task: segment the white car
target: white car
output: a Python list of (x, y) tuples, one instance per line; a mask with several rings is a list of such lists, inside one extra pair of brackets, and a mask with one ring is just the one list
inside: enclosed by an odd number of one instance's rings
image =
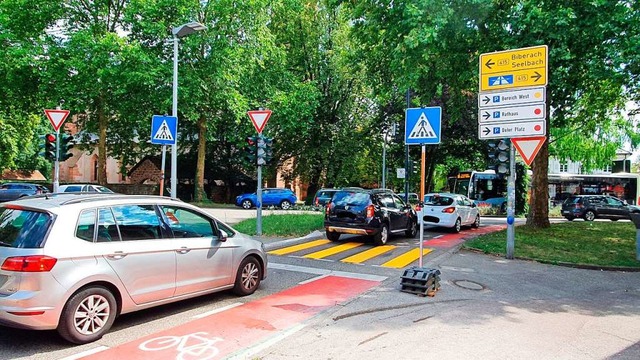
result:
[(67, 184), (65, 185), (60, 185), (58, 189), (58, 193), (69, 192), (76, 192), (107, 193), (115, 193), (110, 189), (101, 185), (93, 184)]
[(431, 193), (424, 196), (424, 202), (423, 223), (427, 225), (446, 227), (457, 233), (459, 232), (462, 226), (470, 226), (476, 228), (480, 226), (480, 217), (478, 209), (472, 200), (463, 195), (448, 193)]

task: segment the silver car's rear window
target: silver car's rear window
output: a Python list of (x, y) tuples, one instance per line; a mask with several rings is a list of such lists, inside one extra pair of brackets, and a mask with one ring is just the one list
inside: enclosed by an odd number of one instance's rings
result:
[(2, 206), (0, 209), (0, 246), (18, 248), (40, 248), (44, 245), (44, 241), (49, 228), (52, 222), (52, 215), (48, 213), (29, 210), (16, 206)]

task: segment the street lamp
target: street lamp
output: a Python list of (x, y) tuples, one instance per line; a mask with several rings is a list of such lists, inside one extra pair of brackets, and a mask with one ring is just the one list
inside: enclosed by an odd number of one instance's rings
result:
[[(198, 31), (202, 31), (207, 29), (206, 25), (196, 22), (191, 22), (174, 28), (172, 29), (174, 48), (173, 80), (173, 101), (172, 116), (176, 118), (176, 135), (178, 124), (177, 120), (178, 114), (177, 104), (178, 98), (178, 49), (179, 39)], [(177, 197), (177, 137), (176, 136), (175, 143), (172, 147), (171, 160), (172, 160), (171, 167), (171, 198), (176, 199)]]

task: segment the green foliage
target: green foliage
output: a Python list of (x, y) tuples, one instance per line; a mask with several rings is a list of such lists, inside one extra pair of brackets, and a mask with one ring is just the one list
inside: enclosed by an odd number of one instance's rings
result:
[[(307, 235), (313, 231), (323, 229), (324, 219), (324, 215), (320, 212), (317, 214), (276, 214), (262, 217), (262, 236), (297, 237)], [(252, 218), (242, 221), (232, 227), (239, 231), (251, 235), (255, 235), (256, 231), (256, 219)]]

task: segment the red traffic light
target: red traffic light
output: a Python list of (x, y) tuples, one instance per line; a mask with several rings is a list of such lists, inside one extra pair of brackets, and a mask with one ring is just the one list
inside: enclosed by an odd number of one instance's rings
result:
[(46, 141), (51, 143), (56, 142), (56, 135), (51, 133), (47, 134), (45, 136)]
[(246, 137), (246, 141), (249, 146), (255, 146), (257, 142), (257, 138), (253, 136), (248, 136), (250, 137)]

